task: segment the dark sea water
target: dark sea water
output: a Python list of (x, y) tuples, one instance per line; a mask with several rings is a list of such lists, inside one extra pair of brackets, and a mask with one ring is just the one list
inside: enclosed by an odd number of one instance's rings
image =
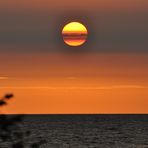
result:
[[(148, 148), (148, 115), (26, 115), (22, 121), (19, 126), (22, 131), (27, 131), (27, 130), (31, 131), (31, 136), (25, 138), (26, 144), (25, 148), (27, 148), (29, 144), (41, 138), (47, 141), (47, 143), (42, 145), (41, 148)], [(9, 148), (9, 143), (0, 146), (3, 148)]]

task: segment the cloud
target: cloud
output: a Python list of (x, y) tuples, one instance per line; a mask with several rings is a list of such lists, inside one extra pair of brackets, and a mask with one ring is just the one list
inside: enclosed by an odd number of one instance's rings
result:
[(74, 80), (78, 78), (76, 77), (66, 77), (66, 79), (70, 80)]
[[(80, 5), (87, 10), (83, 12), (79, 10), (75, 2), (71, 7), (75, 10), (67, 10), (65, 13), (60, 4), (60, 11), (57, 7), (57, 3), (54, 2), (48, 6), (49, 0), (39, 0), (38, 4), (34, 0), (30, 0), (33, 2), (28, 4), (25, 0), (22, 0), (20, 4), (17, 0), (13, 0), (12, 5), (6, 1), (0, 2), (0, 12), (1, 10), (0, 16), (1, 20), (0, 29), (0, 52), (12, 51), (12, 46), (14, 51), (21, 51), (25, 52), (29, 51), (63, 51), (61, 50), (70, 51), (69, 48), (71, 47), (65, 45), (61, 36), (61, 30), (63, 26), (67, 21), (71, 21), (76, 20), (84, 22), (88, 29), (89, 35), (86, 44), (80, 47), (78, 51), (82, 49), (90, 51), (107, 52), (114, 51), (121, 52), (119, 51), (128, 52), (148, 52), (148, 41), (147, 43), (148, 31), (147, 22), (148, 12), (146, 6), (147, 1), (143, 0), (139, 1), (139, 0), (130, 0), (122, 0), (122, 2), (117, 0), (113, 0), (113, 3), (109, 0), (103, 1), (105, 0), (99, 1), (93, 0), (94, 2), (93, 4), (91, 0), (84, 6), (84, 2), (77, 4)], [(64, 9), (66, 4), (69, 5), (69, 3), (64, 3), (62, 0), (62, 4)], [(114, 8), (119, 13), (113, 13)], [(13, 10), (14, 8), (14, 13), (9, 13)], [(36, 13), (32, 12), (36, 8)], [(130, 8), (130, 12), (126, 10)], [(99, 10), (102, 9), (105, 13)], [(26, 14), (25, 7), (27, 11)]]
[(9, 78), (7, 77), (1, 77), (0, 75), (0, 80), (5, 80)]
[(10, 89), (25, 90), (23, 89), (28, 90), (34, 90), (38, 89), (51, 90), (106, 90), (121, 89), (148, 89), (148, 86), (136, 85), (115, 85), (111, 86), (107, 86), (91, 87), (82, 87), (84, 86), (80, 87), (54, 87), (50, 86), (52, 87), (44, 86), (32, 86), (26, 87), (28, 86), (22, 87), (1, 87), (1, 89)]

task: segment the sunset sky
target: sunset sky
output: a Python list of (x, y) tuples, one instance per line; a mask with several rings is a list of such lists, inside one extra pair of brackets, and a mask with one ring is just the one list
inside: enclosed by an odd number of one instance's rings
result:
[[(76, 1), (62, 0), (4, 0), (0, 2), (0, 97), (7, 93), (14, 93), (15, 97), (10, 101), (8, 106), (1, 109), (1, 113), (25, 113), (30, 114), (35, 113), (43, 113), (47, 114), (52, 113), (148, 113), (148, 24), (148, 0), (89, 0), (85, 1), (75, 0)], [(70, 47), (63, 42), (61, 31), (66, 23), (77, 21), (83, 23), (88, 30), (88, 37), (87, 41), (84, 45), (77, 47)]]

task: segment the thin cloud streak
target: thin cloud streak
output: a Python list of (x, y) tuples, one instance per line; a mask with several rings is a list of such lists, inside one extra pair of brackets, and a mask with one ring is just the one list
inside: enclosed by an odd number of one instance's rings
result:
[(0, 80), (4, 80), (9, 79), (8, 77), (0, 77)]
[(39, 89), (54, 90), (103, 90), (118, 89), (148, 89), (148, 86), (136, 85), (113, 85), (115, 86), (111, 86), (95, 87), (47, 87), (43, 86), (39, 87), (41, 86), (37, 87), (36, 86), (28, 87), (1, 87), (0, 89), (19, 89), (17, 90), (28, 89), (26, 90), (31, 89)]

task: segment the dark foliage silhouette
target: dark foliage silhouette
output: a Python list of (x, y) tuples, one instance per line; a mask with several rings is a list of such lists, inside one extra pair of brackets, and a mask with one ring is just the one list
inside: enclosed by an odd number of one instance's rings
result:
[[(11, 147), (12, 148), (25, 148), (27, 144), (27, 148), (28, 146), (28, 145), (25, 139), (25, 137), (27, 137), (31, 136), (31, 131), (22, 131), (19, 126), (19, 125), (22, 121), (25, 115), (9, 115), (1, 114), (0, 117), (0, 148), (3, 148), (2, 144), (6, 143), (10, 143)], [(13, 98), (15, 96), (12, 94), (6, 94), (5, 96), (0, 99), (0, 107), (7, 105), (9, 100)], [(29, 147), (32, 148), (40, 148), (40, 146), (46, 143), (46, 140), (40, 138), (40, 140), (35, 140), (38, 142), (31, 143)]]

